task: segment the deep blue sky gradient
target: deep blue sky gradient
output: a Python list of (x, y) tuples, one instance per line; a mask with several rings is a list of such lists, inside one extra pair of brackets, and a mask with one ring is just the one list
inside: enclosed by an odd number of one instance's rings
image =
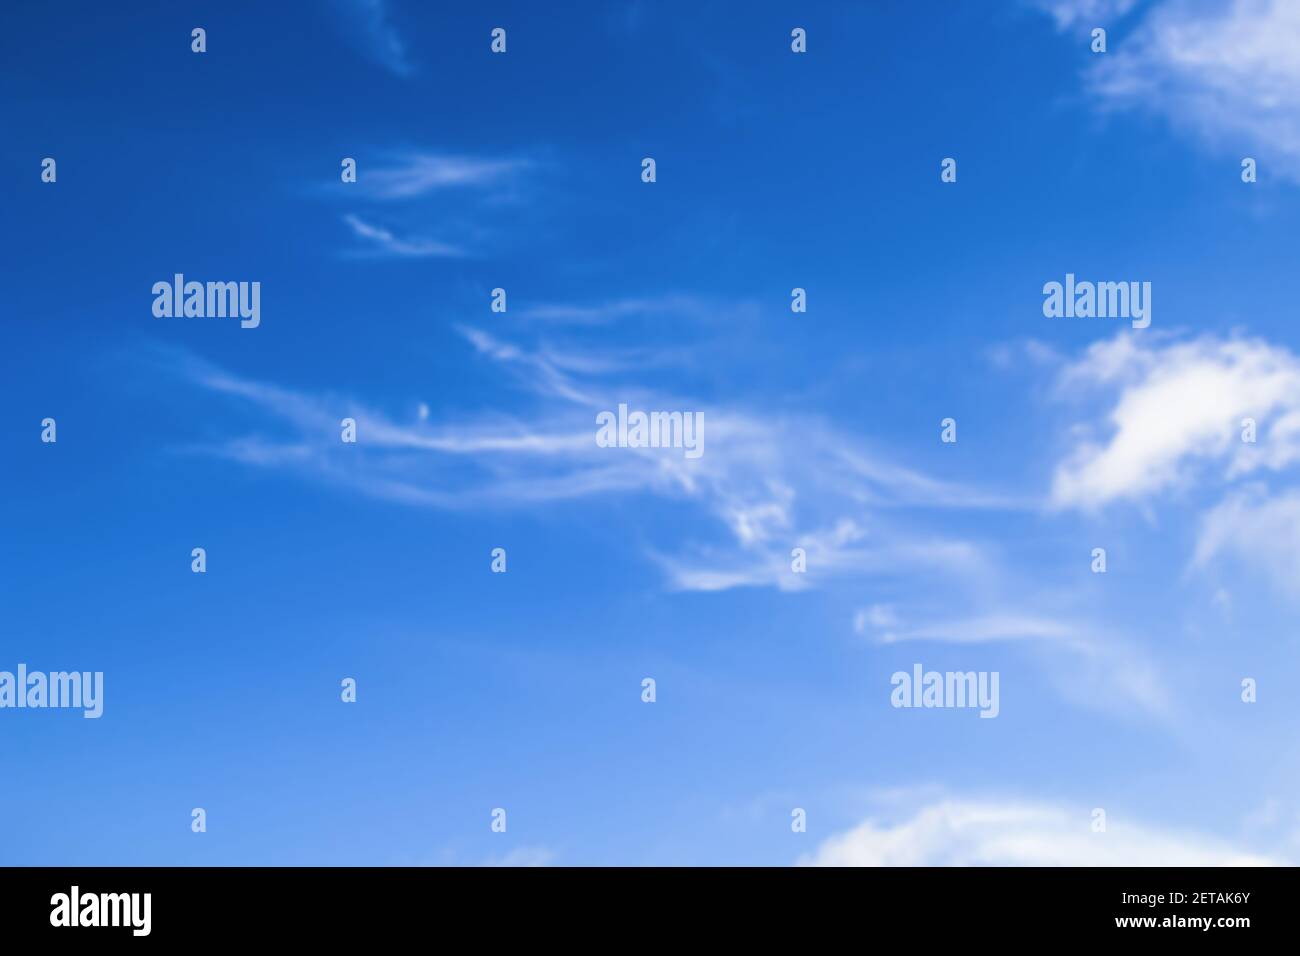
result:
[[(1046, 679), (1038, 646), (870, 643), (851, 626), (859, 607), (900, 602), (942, 615), (956, 607), (954, 584), (898, 572), (797, 591), (758, 587), (702, 592), (674, 589), (651, 556), (728, 543), (730, 532), (688, 498), (642, 491), (458, 507), (415, 507), (287, 469), (258, 469), (204, 450), (245, 433), (283, 437), (283, 422), (186, 380), (185, 357), (294, 392), (363, 402), (407, 423), (425, 402), (434, 422), (531, 417), (538, 398), (474, 350), (458, 328), (477, 327), (523, 348), (559, 343), (597, 356), (639, 349), (682, 359), (633, 365), (636, 385), (692, 404), (821, 421), (927, 476), (1023, 502), (1042, 497), (1068, 441), (1062, 399), (1032, 362), (990, 363), (989, 349), (1035, 337), (1072, 357), (1123, 323), (1044, 320), (1040, 286), (1063, 275), (1152, 281), (1155, 329), (1227, 334), (1238, 327), (1294, 350), (1296, 191), (1267, 178), (1244, 196), (1234, 152), (1199, 149), (1158, 118), (1093, 110), (1079, 89), (1087, 44), (1026, 6), (979, 3), (425, 4), (393, 0), (388, 21), (406, 45), (407, 74), (386, 63), (347, 4), (9, 4), (0, 20), (0, 204), (3, 208), (3, 572), (0, 576), (0, 668), (104, 670), (106, 715), (0, 711), (0, 864), (474, 864), (541, 847), (558, 863), (787, 863), (866, 816), (877, 790), (931, 785), (951, 792), (1014, 793), (1115, 808), (1235, 840), (1241, 817), (1298, 782), (1292, 696), (1276, 685), (1251, 712), (1236, 701), (1237, 675), (1268, 670), (1295, 689), (1293, 613), (1271, 598), (1239, 602), (1233, 641), (1187, 637), (1204, 613), (1206, 585), (1182, 576), (1200, 499), (1160, 502), (1161, 512), (899, 508), (891, 517), (920, 532), (980, 541), (1007, 570), (1004, 598), (1067, 595), (1064, 606), (1098, 611), (1173, 676), (1179, 719), (1079, 704)], [(1002, 716), (891, 710), (887, 675), (912, 665), (1002, 671)], [(361, 192), (368, 173), (414, 153), (518, 162), (502, 181), (385, 203)], [(152, 317), (150, 286), (178, 271), (193, 279), (261, 281), (262, 326)], [(705, 304), (588, 324), (527, 320), (527, 307), (678, 296)], [(463, 247), (461, 257), (370, 255), (345, 215)], [(1112, 557), (1105, 580), (1087, 574), (1087, 552), (1103, 541)], [(961, 422), (956, 447), (936, 440), (945, 415)], [(508, 55), (488, 53), (491, 27), (509, 29)], [(341, 157), (357, 158), (362, 183), (339, 183)], [(487, 311), (493, 287), (509, 289), (510, 314)], [(809, 54), (789, 53), (791, 26), (808, 29)], [(338, 702), (341, 677), (359, 679), (359, 703)], [(489, 574), (489, 550), (508, 548), (509, 573)], [(938, 182), (942, 157), (959, 158), (958, 184)], [(594, 426), (586, 409), (557, 412), (577, 431)], [(808, 288), (808, 314), (789, 313), (791, 287)], [(809, 834), (789, 832), (793, 806), (808, 808)], [(38, 442), (44, 416), (58, 419), (58, 445)], [(207, 808), (209, 833), (190, 833), (190, 808)], [(42, 157), (58, 158), (58, 184), (39, 182)], [(508, 808), (509, 833), (490, 833), (489, 811)], [(193, 546), (207, 548), (208, 574), (189, 573)], [(189, 30), (207, 28), (208, 53), (190, 53)], [(641, 157), (657, 158), (658, 183), (640, 182)], [(658, 703), (638, 699), (645, 675), (658, 679)], [(465, 471), (429, 479), (465, 489)]]

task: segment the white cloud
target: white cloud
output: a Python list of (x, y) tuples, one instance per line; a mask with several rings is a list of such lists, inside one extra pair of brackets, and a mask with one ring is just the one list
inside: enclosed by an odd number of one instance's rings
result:
[(919, 809), (911, 818), (892, 825), (869, 820), (854, 829), (825, 840), (815, 852), (798, 861), (803, 865), (836, 866), (1204, 866), (1285, 865), (1285, 861), (1235, 848), (1213, 837), (1152, 827), (1127, 820), (1117, 813), (1108, 815), (1106, 832), (1091, 832), (1091, 810), (1034, 802), (944, 800)]
[(375, 199), (400, 200), (416, 198), (436, 191), (454, 188), (484, 187), (504, 182), (531, 164), (522, 159), (492, 159), (431, 153), (409, 152), (395, 155), (391, 164), (360, 170), (357, 184), (365, 194)]
[[(442, 423), (432, 407), (428, 415), (401, 422), (380, 410), (347, 398), (296, 392), (240, 378), (193, 359), (168, 362), (195, 384), (259, 406), (258, 432), (205, 449), (253, 466), (289, 469), (404, 504), (460, 508), (513, 506), (600, 496), (649, 495), (684, 509), (669, 555), (645, 545), (675, 590), (718, 590), (743, 586), (799, 588), (845, 576), (909, 576), (921, 571), (969, 579), (983, 575), (988, 559), (974, 544), (921, 528), (907, 514), (923, 509), (1003, 507), (999, 501), (892, 463), (820, 419), (777, 416), (652, 392), (627, 381), (633, 370), (655, 362), (654, 356), (621, 356), (546, 345), (525, 347), (473, 328), (460, 330), (484, 361), (515, 374), (536, 405), (520, 420), (496, 412)], [(679, 449), (602, 449), (595, 444), (596, 413), (624, 402), (635, 408), (704, 411), (704, 455), (688, 460)], [(344, 448), (337, 440), (338, 420), (345, 414), (358, 420), (359, 443)], [(798, 545), (809, 552), (809, 573), (796, 575), (790, 568), (790, 550)], [(289, 429), (287, 437), (266, 438), (267, 426), (277, 422)]]
[(598, 402), (594, 396), (576, 382), (571, 372), (602, 372), (614, 370), (610, 358), (585, 357), (575, 354), (569, 355), (544, 348), (532, 352), (472, 327), (457, 327), (459, 331), (480, 355), (515, 370), (526, 387), (546, 397), (594, 407)]
[[(482, 211), (487, 205), (516, 198), (518, 172), (532, 165), (529, 160), (488, 158), (408, 151), (383, 153), (373, 164), (363, 158), (358, 169), (356, 183), (339, 190), (337, 180), (312, 186), (314, 196), (365, 204), (368, 210), (362, 214), (350, 213), (341, 217), (355, 236), (364, 242), (365, 249), (347, 254), (406, 258), (459, 257), (500, 237), (499, 231), (484, 227)], [(436, 217), (441, 232), (459, 237), (455, 243), (424, 236), (403, 235), (390, 226), (378, 223), (375, 211), (379, 204), (402, 203), (404, 222), (412, 222), (417, 214), (427, 220)], [(436, 193), (437, 207), (424, 198)]]
[[(1110, 52), (1094, 60), (1088, 76), (1088, 86), (1104, 105), (1114, 108), (1137, 108), (1160, 113), (1175, 125), (1236, 156), (1254, 155), (1277, 160), (1268, 167), (1295, 180), (1300, 151), (1300, 4), (1292, 0), (1228, 0), (1222, 3), (1199, 0), (1173, 0), (1152, 6), (1135, 30), (1120, 41), (1112, 40)], [(1082, 8), (1089, 5), (1076, 3), (1064, 6)]]
[(414, 67), (408, 56), (405, 43), (391, 20), (391, 15), (386, 0), (335, 0), (335, 8), (341, 16), (343, 28), (348, 39), (359, 44), (368, 57), (397, 76), (406, 77), (414, 73)]
[(1108, 27), (1113, 19), (1123, 16), (1135, 6), (1137, 0), (1032, 0), (1032, 4), (1055, 18), (1057, 28), (1062, 30), (1077, 26), (1093, 27), (1098, 26)]
[[(1056, 470), (1052, 491), (1055, 506), (1093, 508), (1117, 499), (1137, 499), (1188, 483), (1207, 462), (1219, 462), (1223, 481), (1260, 468), (1280, 469), (1300, 459), (1300, 362), (1290, 350), (1255, 339), (1224, 340), (1206, 337), (1194, 341), (1164, 344), (1155, 336), (1146, 341), (1131, 333), (1094, 344), (1080, 361), (1066, 368), (1059, 383), (1063, 393), (1094, 386), (1118, 392), (1107, 416), (1109, 438), (1085, 431), (1080, 444)], [(1257, 445), (1241, 442), (1242, 421), (1249, 416), (1261, 429)]]
[(880, 636), (880, 643), (893, 643), (903, 641), (940, 641), (948, 643), (979, 643), (1014, 640), (1051, 640), (1068, 642), (1078, 637), (1077, 629), (1054, 619), (1016, 614), (995, 614), (970, 618), (935, 622), (904, 629), (896, 617), (889, 626), (891, 630)]
[(1193, 560), (1193, 567), (1204, 567), (1219, 555), (1231, 556), (1246, 566), (1263, 570), (1278, 588), (1293, 595), (1300, 594), (1300, 491), (1294, 490), (1269, 498), (1260, 485), (1251, 485), (1228, 496), (1204, 516)]
[(593, 304), (541, 303), (511, 310), (518, 318), (575, 325), (600, 325), (631, 318), (660, 322), (671, 319), (684, 319), (703, 325), (713, 322), (730, 321), (733, 317), (753, 315), (756, 310), (752, 303), (721, 302), (688, 295), (665, 295), (659, 296), (621, 298)]
[(388, 255), (404, 258), (440, 257), (452, 257), (462, 255), (461, 250), (451, 245), (428, 239), (401, 239), (388, 229), (367, 223), (356, 216), (351, 214), (344, 216), (344, 220), (357, 236), (371, 243), (370, 253)]
[[(775, 415), (646, 391), (627, 380), (641, 365), (639, 358), (544, 344), (531, 348), (470, 327), (460, 330), (490, 371), (513, 372), (532, 404), (520, 419), (493, 413), (446, 420), (435, 406), (403, 420), (350, 398), (297, 392), (240, 378), (191, 357), (169, 358), (164, 363), (204, 389), (256, 406), (255, 432), (203, 449), (255, 467), (284, 470), (406, 505), (458, 509), (506, 508), (583, 499), (643, 496), (675, 510), (674, 520), (638, 529), (643, 553), (660, 568), (669, 589), (713, 592), (740, 587), (845, 590), (871, 581), (903, 599), (917, 588), (945, 593), (952, 617), (908, 622), (893, 606), (877, 605), (858, 615), (858, 632), (873, 628), (879, 641), (1007, 642), (1033, 645), (1062, 697), (1088, 708), (1167, 717), (1173, 708), (1156, 670), (1105, 626), (1083, 627), (1053, 606), (1048, 614), (997, 606), (992, 595), (1011, 586), (995, 548), (954, 535), (940, 511), (1015, 508), (1014, 504), (936, 479), (889, 461), (837, 426), (816, 418)], [(703, 409), (707, 452), (693, 461), (674, 449), (602, 449), (595, 444), (595, 412), (624, 402), (642, 409)], [(357, 419), (359, 442), (349, 447), (338, 442), (338, 420), (346, 415)], [(797, 546), (807, 551), (807, 572), (793, 571), (791, 550)], [(266, 437), (277, 426), (289, 434)]]

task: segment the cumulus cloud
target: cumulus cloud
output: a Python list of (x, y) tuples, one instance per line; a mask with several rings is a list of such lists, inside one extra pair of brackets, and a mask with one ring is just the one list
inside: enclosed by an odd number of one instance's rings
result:
[(1110, 814), (1105, 832), (1091, 832), (1091, 811), (1045, 803), (949, 800), (922, 807), (911, 818), (892, 824), (869, 820), (849, 831), (832, 837), (799, 861), (801, 865), (832, 866), (1212, 866), (1285, 865), (1285, 861), (1233, 847), (1214, 838), (1150, 826)]
[[(1064, 393), (1097, 387), (1114, 395), (1103, 433), (1085, 427), (1074, 450), (1055, 470), (1051, 499), (1056, 506), (1092, 508), (1117, 500), (1137, 499), (1185, 484), (1204, 466), (1214, 464), (1222, 481), (1260, 469), (1281, 469), (1300, 459), (1300, 361), (1290, 350), (1255, 339), (1219, 339), (1207, 336), (1187, 343), (1126, 335), (1094, 344), (1081, 360), (1065, 368), (1059, 384)], [(1260, 431), (1258, 445), (1242, 442), (1242, 421), (1247, 418), (1255, 420)]]

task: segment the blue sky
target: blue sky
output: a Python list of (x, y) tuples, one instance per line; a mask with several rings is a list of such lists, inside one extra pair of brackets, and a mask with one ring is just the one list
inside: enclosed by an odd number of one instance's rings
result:
[[(0, 709), (2, 864), (627, 864), (1280, 862), (1300, 858), (1297, 601), (1300, 597), (1300, 368), (1294, 226), (1300, 199), (1300, 16), (1285, 2), (755, 3), (430, 4), (341, 0), (316, 4), (174, 4), (101, 16), (22, 5), (5, 16), (4, 127), (4, 561), (0, 669), (104, 671), (104, 714)], [(1000, 715), (890, 707), (890, 675), (914, 666), (1000, 673)], [(595, 447), (595, 414), (618, 406), (704, 412), (706, 452)], [(153, 316), (151, 286), (173, 277), (261, 283), (261, 322)], [(1065, 277), (1152, 283), (1152, 321), (1044, 317), (1042, 286)], [(339, 441), (341, 418), (358, 421), (357, 444)], [(1240, 442), (1241, 418), (1257, 420), (1258, 442)], [(507, 53), (489, 51), (492, 28), (507, 29)], [(193, 547), (207, 549), (207, 573), (190, 573)], [(191, 808), (207, 810), (208, 832), (191, 833)], [(342, 158), (356, 158), (358, 182), (340, 182)], [(1242, 157), (1258, 161), (1258, 183), (1242, 183)], [(808, 53), (790, 51), (792, 28), (807, 30)], [(356, 704), (339, 700), (344, 676), (358, 681)], [(939, 441), (943, 418), (957, 419), (957, 443)], [(807, 289), (807, 313), (790, 311), (792, 288)], [(1107, 29), (1107, 53), (1089, 51), (1095, 26)], [(939, 181), (944, 157), (958, 160), (957, 182)], [(43, 418), (57, 420), (57, 443), (39, 441)], [(791, 572), (792, 548), (806, 549), (808, 573)], [(807, 810), (807, 833), (791, 832), (791, 809)], [(42, 158), (57, 159), (57, 182), (41, 182)]]

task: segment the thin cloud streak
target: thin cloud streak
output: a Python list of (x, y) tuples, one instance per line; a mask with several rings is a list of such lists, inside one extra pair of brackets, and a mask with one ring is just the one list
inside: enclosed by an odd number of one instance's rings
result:
[(356, 183), (367, 197), (387, 201), (416, 199), (436, 192), (453, 189), (482, 188), (507, 182), (532, 165), (530, 161), (519, 159), (490, 159), (423, 152), (407, 152), (394, 155), (392, 164), (372, 169), (362, 169)]
[(394, 75), (403, 78), (411, 77), (415, 72), (415, 66), (409, 58), (405, 41), (391, 21), (391, 12), (386, 0), (335, 0), (334, 7), (341, 20), (341, 24), (346, 37), (361, 49), (368, 58)]
[(385, 255), (402, 258), (457, 257), (465, 254), (459, 248), (433, 240), (425, 239), (402, 239), (386, 228), (370, 224), (353, 215), (344, 215), (344, 220), (351, 228), (356, 236), (372, 244), (372, 248), (366, 251), (373, 255)]

